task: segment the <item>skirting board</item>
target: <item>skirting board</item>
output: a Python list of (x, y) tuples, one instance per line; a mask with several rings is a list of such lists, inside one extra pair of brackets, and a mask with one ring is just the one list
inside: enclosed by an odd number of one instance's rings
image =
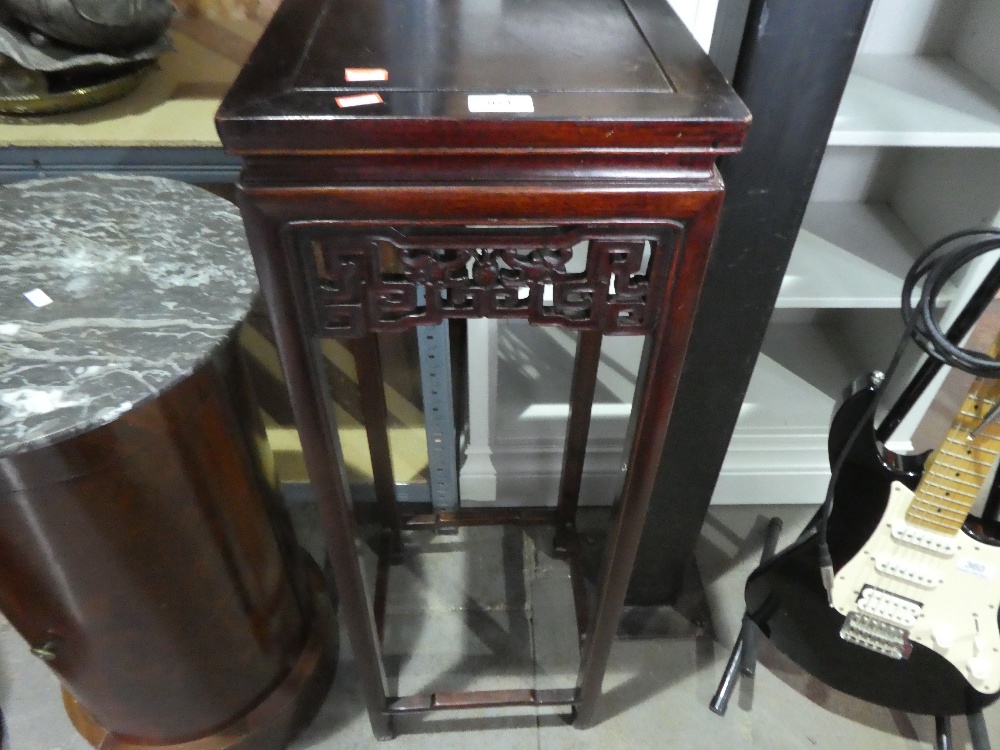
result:
[[(812, 445), (812, 450), (795, 451), (778, 449), (764, 450), (751, 442), (750, 446), (733, 446), (718, 479), (712, 501), (714, 505), (744, 505), (749, 504), (804, 505), (819, 504), (824, 499), (830, 475), (826, 451)], [(495, 493), (463, 494), (460, 503), (465, 507), (480, 507), (491, 504), (508, 507), (549, 505), (554, 506), (558, 491), (561, 467), (561, 454), (556, 448), (516, 449), (505, 445), (501, 451), (492, 453), (491, 462), (497, 473), (487, 476), (469, 476), (466, 471), (470, 464), (463, 465), (460, 475), (463, 490), (477, 481), (479, 487), (495, 487)], [(606, 448), (588, 454), (581, 491), (580, 504), (584, 506), (612, 505), (618, 488), (620, 452)], [(910, 453), (914, 449), (909, 442), (899, 441), (888, 446), (895, 452)]]

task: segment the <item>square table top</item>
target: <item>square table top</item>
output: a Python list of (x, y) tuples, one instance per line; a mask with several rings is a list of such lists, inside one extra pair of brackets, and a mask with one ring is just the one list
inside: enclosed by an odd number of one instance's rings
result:
[(259, 154), (443, 148), (585, 149), (634, 148), (661, 150), (694, 149), (719, 153), (737, 151), (750, 115), (664, 0), (289, 0), (285, 0), (218, 111), (217, 124), (224, 144), (232, 153)]

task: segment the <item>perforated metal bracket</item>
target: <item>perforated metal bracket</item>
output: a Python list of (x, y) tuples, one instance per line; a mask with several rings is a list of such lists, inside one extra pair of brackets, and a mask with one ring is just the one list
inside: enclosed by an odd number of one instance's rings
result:
[(422, 391), (425, 417), (431, 502), (435, 510), (444, 510), (458, 508), (457, 442), (454, 409), (452, 397), (452, 376), (449, 340), (448, 320), (433, 326), (422, 326), (417, 328)]

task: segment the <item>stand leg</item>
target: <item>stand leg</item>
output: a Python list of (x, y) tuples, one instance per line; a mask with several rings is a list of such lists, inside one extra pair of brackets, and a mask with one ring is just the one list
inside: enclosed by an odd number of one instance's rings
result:
[(946, 716), (935, 716), (935, 742), (936, 750), (952, 750), (950, 721), (950, 717)]
[(991, 750), (989, 737), (985, 721), (982, 712), (977, 712), (967, 716), (971, 743), (973, 750)]
[(774, 556), (781, 531), (783, 527), (783, 523), (779, 517), (772, 517), (769, 521), (765, 536), (760, 562), (761, 566), (771, 560)]
[(743, 654), (746, 647), (745, 636), (747, 632), (746, 625), (747, 619), (745, 616), (744, 625), (733, 649), (718, 688), (710, 703), (710, 709), (715, 713), (721, 716), (725, 714), (726, 710), (737, 680), (737, 672), (743, 661)]
[(750, 618), (744, 615), (739, 638), (743, 645), (740, 663), (740, 674), (747, 677), (752, 678), (755, 676), (757, 661), (757, 635), (756, 626)]
[[(754, 678), (757, 661), (757, 627), (748, 616), (744, 614), (739, 635), (732, 651), (723, 676), (710, 704), (710, 709), (718, 715), (724, 715), (736, 683), (737, 672), (750, 678)], [(783, 523), (778, 517), (772, 517), (768, 524), (762, 551), (760, 565), (765, 564), (774, 556)]]
[[(670, 304), (675, 317), (669, 322), (663, 311), (657, 313), (660, 323), (653, 323), (660, 335), (646, 337), (639, 371), (645, 374), (636, 391), (626, 444), (628, 449), (617, 502), (605, 545), (588, 633), (583, 645), (577, 681), (578, 697), (576, 726), (584, 729), (593, 723), (612, 643), (616, 635), (646, 515), (659, 468), (677, 384), (677, 369), (682, 361), (692, 319), (681, 312), (690, 304), (693, 311), (701, 278), (691, 275), (689, 286), (679, 281), (674, 289)], [(686, 229), (686, 243), (709, 234), (720, 204), (712, 202), (705, 207)], [(604, 251), (592, 240), (589, 252)], [(610, 252), (615, 246), (610, 244), (605, 251)], [(681, 497), (672, 493), (670, 500)]]
[[(748, 677), (754, 678), (757, 661), (757, 633), (756, 626), (750, 618), (745, 615), (743, 620), (740, 638), (743, 642), (743, 652), (741, 662), (741, 674)], [(780, 518), (772, 517), (768, 523), (761, 555), (760, 564), (764, 565), (774, 557), (778, 541), (783, 524)]]
[(350, 347), (355, 361), (366, 431), (371, 457), (376, 498), (380, 523), (384, 534), (388, 534), (391, 540), (394, 562), (400, 561), (402, 548), (401, 537), (401, 520), (395, 494), (395, 483), (388, 437), (388, 415), (385, 397), (383, 374), (377, 334), (367, 334), (361, 338), (350, 340)]
[(354, 520), (329, 393), (329, 379), (316, 341), (309, 341), (297, 334), (296, 303), (287, 268), (281, 232), (277, 223), (253, 207), (249, 198), (241, 193), (240, 200), (248, 235), (258, 267), (272, 268), (262, 285), (272, 315), (304, 457), (326, 541), (326, 545), (339, 596), (339, 612), (349, 636), (357, 670), (360, 689), (374, 734), (378, 739), (391, 739), (394, 733), (391, 718), (386, 712), (387, 698), (386, 681), (380, 645), (369, 610), (367, 592), (357, 553)]
[(569, 415), (565, 445), (563, 469), (561, 475), (557, 506), (557, 530), (555, 544), (557, 551), (564, 551), (569, 538), (566, 527), (572, 527), (575, 522), (594, 398), (603, 336), (599, 331), (580, 331), (573, 373)]

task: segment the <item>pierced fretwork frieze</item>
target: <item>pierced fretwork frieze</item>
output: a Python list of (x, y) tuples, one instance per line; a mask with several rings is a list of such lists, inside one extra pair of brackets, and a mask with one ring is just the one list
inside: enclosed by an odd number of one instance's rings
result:
[(461, 228), (453, 234), (431, 236), (390, 230), (310, 229), (299, 236), (309, 280), (317, 333), (342, 337), (357, 337), (367, 332), (391, 331), (439, 323), (442, 319), (479, 317), (527, 319), (531, 323), (601, 331), (612, 334), (646, 334), (651, 329), (682, 234), (680, 225), (667, 224), (630, 233), (605, 232), (595, 229), (478, 230)]

